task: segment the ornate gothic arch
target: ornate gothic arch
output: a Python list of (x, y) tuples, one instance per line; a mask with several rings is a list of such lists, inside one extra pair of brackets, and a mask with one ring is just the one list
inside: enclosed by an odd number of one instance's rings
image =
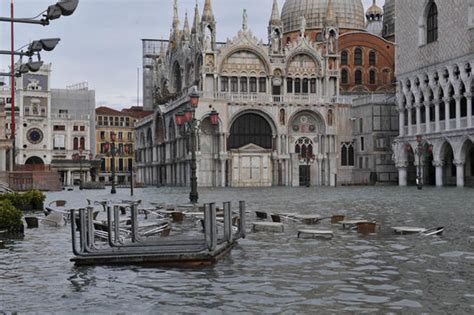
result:
[(230, 133), (230, 129), (236, 120), (243, 115), (248, 114), (254, 114), (262, 116), (269, 124), (272, 130), (273, 137), (274, 136), (278, 134), (278, 129), (273, 116), (269, 113), (262, 109), (243, 109), (245, 110), (241, 110), (233, 115), (230, 121), (229, 120), (228, 130)]
[(321, 135), (322, 134), (326, 134), (327, 132), (327, 122), (322, 113), (305, 109), (302, 109), (295, 112), (290, 116), (288, 121), (289, 121), (288, 127), (290, 128), (290, 133), (293, 133), (293, 130), (292, 130), (294, 122), (300, 117), (305, 114), (313, 118), (316, 122), (317, 126), (316, 126), (318, 131), (319, 130)]
[(258, 47), (247, 45), (238, 45), (227, 50), (223, 52), (222, 56), (223, 56), (220, 62), (219, 67), (219, 73), (222, 73), (226, 62), (231, 56), (241, 51), (249, 52), (257, 56), (257, 57), (263, 64), (267, 75), (271, 75), (271, 63), (268, 57), (264, 51)]

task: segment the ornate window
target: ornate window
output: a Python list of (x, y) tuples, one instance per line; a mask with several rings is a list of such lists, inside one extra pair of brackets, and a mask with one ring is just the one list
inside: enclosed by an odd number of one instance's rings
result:
[(79, 148), (79, 140), (76, 136), (73, 140), (73, 150), (78, 150)]
[(248, 84), (247, 77), (241, 77), (240, 80), (240, 92), (246, 93), (247, 91), (248, 93)]
[(369, 65), (374, 66), (376, 65), (376, 52), (374, 51), (370, 51), (369, 54)]
[(80, 149), (85, 149), (85, 139), (86, 138), (82, 137), (80, 139)]
[(363, 61), (362, 54), (362, 49), (358, 48), (356, 48), (354, 54), (354, 64), (357, 65), (362, 65)]
[(287, 93), (293, 93), (293, 80), (292, 78), (288, 78), (287, 81)]
[(266, 79), (265, 77), (261, 77), (260, 79), (259, 77), (259, 92), (262, 93), (266, 93)]
[(257, 78), (253, 77), (251, 77), (250, 80), (250, 92), (252, 93), (256, 93), (257, 91)]
[(430, 5), (427, 17), (427, 43), (431, 43), (437, 41), (438, 37), (438, 12), (437, 7), (435, 2), (434, 1), (430, 3)]
[(296, 80), (295, 78), (295, 91), (293, 91), (297, 94), (301, 93), (301, 79), (297, 78)]
[(315, 94), (316, 92), (316, 79), (311, 79), (310, 84), (310, 93)]
[(341, 72), (341, 83), (344, 84), (348, 84), (349, 82), (349, 77), (347, 69), (342, 69)]
[(302, 84), (303, 82), (302, 87), (302, 93), (306, 94), (309, 93), (309, 80), (306, 78), (304, 78)]
[(238, 78), (236, 77), (232, 77), (231, 80), (231, 92), (236, 93), (238, 93)]
[(356, 70), (355, 73), (355, 84), (357, 85), (361, 85), (362, 83), (362, 71), (360, 70)]
[(341, 165), (344, 166), (354, 166), (355, 164), (354, 148), (353, 143), (347, 142), (345, 142), (341, 144)]
[(229, 90), (229, 81), (228, 77), (222, 77), (221, 80), (221, 91), (224, 92), (228, 92)]
[(348, 65), (348, 53), (345, 49), (341, 54), (341, 65)]
[(299, 154), (303, 156), (312, 156), (313, 154), (313, 141), (310, 139), (306, 137), (302, 137), (297, 140), (295, 144), (295, 153)]
[(374, 85), (376, 84), (376, 74), (375, 70), (370, 70), (369, 73), (369, 84)]

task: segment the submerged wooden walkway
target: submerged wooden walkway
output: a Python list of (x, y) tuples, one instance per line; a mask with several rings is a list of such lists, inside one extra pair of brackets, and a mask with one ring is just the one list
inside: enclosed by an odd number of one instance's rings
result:
[[(107, 244), (96, 243), (95, 239), (93, 218), (93, 207), (75, 210), (71, 210), (71, 222), (72, 244), (75, 257), (71, 259), (76, 265), (142, 265), (163, 266), (196, 267), (211, 265), (227, 255), (237, 243), (239, 239), (245, 237), (245, 203), (240, 201), (238, 213), (232, 212), (230, 203), (224, 203), (223, 212), (223, 224), (218, 224), (216, 218), (216, 204), (206, 204), (203, 213), (204, 220), (203, 224), (204, 233), (195, 237), (176, 236), (164, 238), (158, 237), (148, 237), (144, 238), (138, 233), (139, 223), (137, 219), (137, 203), (130, 206), (131, 222), (131, 234), (129, 239), (125, 240), (120, 238), (119, 207), (111, 205), (107, 205), (107, 239)], [(238, 227), (233, 227), (232, 221), (238, 222)]]

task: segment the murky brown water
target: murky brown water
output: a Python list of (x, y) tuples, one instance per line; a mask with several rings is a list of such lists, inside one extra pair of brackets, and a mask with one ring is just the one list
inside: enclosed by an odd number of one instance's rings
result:
[[(28, 230), (24, 240), (13, 242), (0, 252), (0, 313), (5, 312), (148, 313), (275, 313), (282, 314), (321, 313), (408, 313), (473, 314), (474, 307), (474, 189), (443, 189), (427, 188), (420, 192), (413, 188), (382, 187), (384, 188), (333, 188), (201, 189), (201, 201), (230, 201), (247, 200), (248, 209), (280, 213), (285, 212), (316, 213), (323, 215), (341, 213), (353, 217), (359, 216), (373, 218), (382, 223), (381, 231), (377, 235), (363, 236), (323, 222), (322, 226), (334, 229), (335, 237), (328, 241), (296, 238), (297, 224), (287, 223), (285, 234), (250, 234), (232, 251), (231, 255), (212, 268), (189, 270), (129, 267), (76, 267), (68, 261), (72, 256), (69, 227), (59, 229), (43, 227), (36, 230)], [(136, 191), (136, 198), (148, 201), (167, 202), (181, 202), (187, 198), (188, 189), (150, 188)], [(395, 236), (389, 227), (399, 225), (430, 227), (443, 225), (447, 228), (443, 237)], [(84, 205), (85, 198), (98, 199), (109, 198), (108, 191), (48, 193), (48, 200), (67, 199), (77, 206)], [(120, 190), (116, 198), (129, 198), (126, 190)], [(256, 220), (252, 213), (248, 222)]]

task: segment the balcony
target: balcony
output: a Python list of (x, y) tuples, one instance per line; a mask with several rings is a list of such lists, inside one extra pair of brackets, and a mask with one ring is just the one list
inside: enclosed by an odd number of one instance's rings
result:
[(206, 100), (223, 101), (239, 103), (246, 103), (269, 104), (279, 103), (286, 104), (329, 104), (327, 103), (336, 104), (352, 104), (352, 97), (332, 96), (334, 97), (323, 97), (313, 94), (299, 94), (277, 95), (270, 95), (263, 93), (240, 93), (218, 92), (201, 92), (200, 95), (202, 99)]
[[(451, 119), (447, 121), (443, 120), (439, 122), (440, 129), (439, 132), (444, 132), (468, 129), (468, 121), (469, 117), (462, 117), (461, 122), (460, 129), (456, 128), (456, 119)], [(420, 125), (420, 134), (427, 134), (427, 125), (428, 124), (424, 123)], [(436, 133), (436, 122), (429, 122), (430, 133)], [(418, 135), (416, 124), (412, 124), (412, 135)], [(471, 127), (469, 128), (474, 128), (474, 116), (470, 117), (471, 121)], [(409, 135), (408, 132), (408, 126), (404, 126), (405, 135)], [(447, 123), (449, 123), (449, 130), (446, 130)]]

